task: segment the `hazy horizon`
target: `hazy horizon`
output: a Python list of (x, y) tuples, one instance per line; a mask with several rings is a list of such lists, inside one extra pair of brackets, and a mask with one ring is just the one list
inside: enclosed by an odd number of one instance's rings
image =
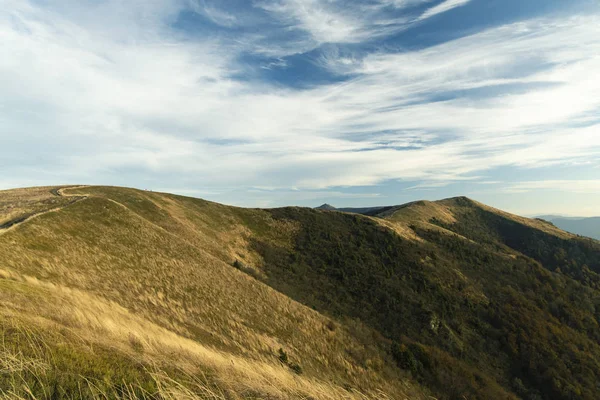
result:
[(111, 0), (5, 0), (0, 15), (0, 141), (0, 189), (43, 185), (82, 184), (115, 185), (175, 193), (246, 207), (306, 206), (367, 207), (464, 196), (526, 217), (548, 214), (585, 217), (600, 215), (600, 74), (600, 3), (595, 0), (529, 0), (368, 0), (348, 2), (336, 0), (271, 0), (242, 1), (150, 0), (142, 3)]

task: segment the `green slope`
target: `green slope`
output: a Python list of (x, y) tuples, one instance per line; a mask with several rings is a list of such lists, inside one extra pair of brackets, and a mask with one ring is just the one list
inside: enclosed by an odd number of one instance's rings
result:
[(348, 319), (359, 319), (393, 342), (390, 349), (399, 366), (411, 370), (419, 381), (434, 389), (440, 398), (550, 398), (555, 399), (598, 398), (597, 372), (600, 365), (599, 294), (600, 243), (574, 237), (537, 221), (509, 215), (464, 198), (458, 198), (435, 203), (419, 202), (383, 212), (379, 217), (401, 224), (408, 223), (417, 236), (402, 238), (371, 219), (356, 215), (297, 209), (271, 210), (274, 219), (297, 222), (302, 228), (296, 236), (294, 249), (282, 249), (257, 241), (254, 246), (264, 257), (269, 284), (286, 294), (327, 314)]

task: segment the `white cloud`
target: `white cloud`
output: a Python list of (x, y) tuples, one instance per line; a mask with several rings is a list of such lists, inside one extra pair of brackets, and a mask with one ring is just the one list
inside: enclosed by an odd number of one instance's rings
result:
[(294, 27), (307, 31), (311, 35), (313, 40), (318, 44), (323, 43), (340, 43), (360, 41), (363, 33), (361, 21), (358, 20), (349, 15), (344, 15), (344, 13), (334, 7), (333, 2), (317, 0), (281, 0), (274, 2), (264, 2), (260, 3), (261, 7), (275, 15), (288, 25)]
[[(419, 51), (376, 54), (340, 62), (338, 53), (322, 61), (332, 69), (358, 75), (350, 81), (303, 90), (294, 90), (230, 78), (245, 67), (236, 60), (245, 48), (231, 47), (215, 39), (182, 40), (167, 28), (178, 9), (166, 1), (143, 2), (124, 11), (125, 3), (111, 2), (99, 8), (94, 22), (82, 17), (77, 9), (62, 13), (75, 2), (63, 0), (49, 10), (25, 1), (6, 1), (0, 21), (0, 157), (11, 182), (57, 183), (61, 182), (126, 184), (130, 186), (200, 188), (207, 193), (227, 192), (231, 187), (272, 187), (322, 191), (330, 187), (378, 184), (386, 180), (426, 181), (431, 186), (443, 181), (462, 180), (486, 169), (504, 166), (533, 167), (563, 163), (592, 162), (600, 157), (600, 125), (594, 122), (600, 105), (600, 77), (592, 72), (600, 70), (600, 17), (592, 16), (560, 20), (539, 20), (507, 25)], [(341, 41), (360, 40), (364, 26), (343, 14), (332, 24), (308, 11), (302, 23), (320, 41), (331, 35)], [(119, 36), (112, 31), (112, 20), (120, 20)], [(474, 90), (491, 93), (471, 95)]]
[[(339, 0), (277, 0), (273, 1), (260, 1), (255, 4), (271, 13), (286, 27), (307, 32), (310, 38), (308, 42), (296, 43), (306, 51), (308, 46), (314, 48), (326, 43), (357, 43), (385, 36), (407, 28), (413, 19), (410, 15), (410, 8), (431, 0), (381, 0), (377, 2), (356, 2), (350, 3)], [(396, 15), (387, 15), (384, 11), (389, 10), (389, 6), (397, 11)]]
[(240, 23), (239, 19), (235, 15), (215, 6), (215, 5), (208, 3), (204, 0), (190, 0), (189, 4), (193, 10), (197, 13), (206, 17), (216, 24), (221, 26), (228, 27), (236, 26)]
[(392, 6), (396, 8), (407, 8), (428, 3), (434, 1), (432, 0), (379, 0), (379, 4), (385, 6)]
[(600, 193), (600, 180), (545, 180), (543, 181), (525, 181), (514, 184), (505, 188), (505, 191), (511, 193), (520, 193), (543, 190), (557, 191), (571, 193), (594, 194)]
[(464, 6), (472, 0), (446, 0), (441, 3), (425, 11), (417, 20), (420, 21), (427, 19), (439, 14), (444, 13), (458, 7)]

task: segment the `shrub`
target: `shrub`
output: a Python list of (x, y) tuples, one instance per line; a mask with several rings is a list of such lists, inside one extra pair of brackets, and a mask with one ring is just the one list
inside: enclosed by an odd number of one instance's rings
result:
[(279, 359), (282, 363), (287, 364), (289, 360), (288, 357), (287, 353), (281, 348), (279, 350)]

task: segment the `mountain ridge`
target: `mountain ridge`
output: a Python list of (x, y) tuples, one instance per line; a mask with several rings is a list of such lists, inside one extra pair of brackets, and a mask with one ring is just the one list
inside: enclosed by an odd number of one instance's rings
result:
[[(264, 210), (233, 207), (189, 197), (117, 187), (67, 187), (0, 191), (0, 222), (33, 212), (41, 215), (17, 224), (0, 237), (0, 328), (7, 345), (0, 355), (27, 355), (25, 365), (45, 365), (43, 372), (21, 373), (33, 392), (48, 393), (62, 386), (55, 396), (61, 398), (88, 380), (119, 398), (116, 381), (139, 382), (137, 389), (167, 397), (169, 391), (186, 390), (198, 399), (202, 390), (211, 390), (217, 399), (263, 398), (282, 399), (427, 398), (452, 399), (475, 398), (597, 398), (596, 375), (600, 353), (600, 244), (559, 230), (544, 222), (516, 216), (463, 197), (432, 202), (422, 201), (378, 210), (373, 216), (291, 207)], [(83, 337), (103, 354), (89, 352), (76, 338)], [(46, 213), (69, 196), (83, 199)], [(47, 353), (40, 353), (27, 337), (44, 342)], [(147, 373), (149, 365), (161, 365), (158, 372)], [(0, 388), (11, 383), (0, 375)]]

